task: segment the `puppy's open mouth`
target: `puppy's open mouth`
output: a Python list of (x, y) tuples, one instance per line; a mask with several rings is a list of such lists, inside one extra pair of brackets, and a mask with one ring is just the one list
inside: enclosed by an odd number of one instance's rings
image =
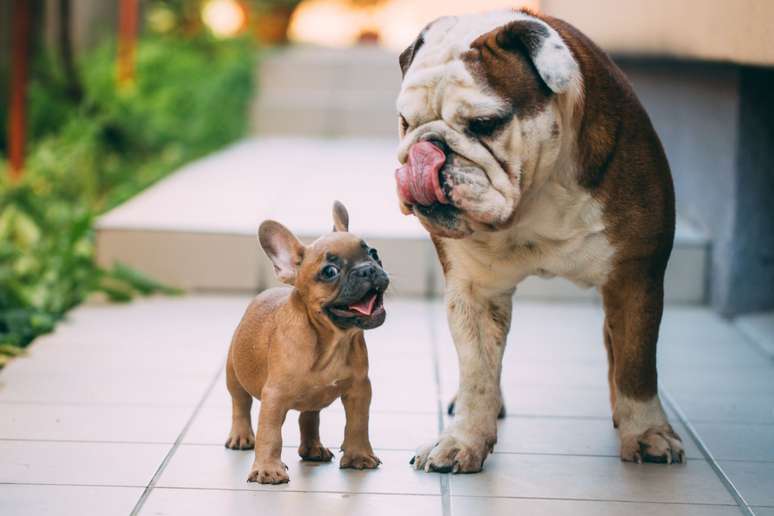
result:
[(334, 305), (329, 307), (330, 312), (339, 317), (346, 318), (372, 318), (384, 311), (383, 302), (383, 292), (372, 289), (365, 294), (362, 299), (347, 305)]

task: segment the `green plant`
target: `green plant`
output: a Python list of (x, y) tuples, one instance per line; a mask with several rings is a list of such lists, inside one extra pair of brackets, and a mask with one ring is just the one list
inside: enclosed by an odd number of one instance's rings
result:
[(37, 61), (29, 91), (30, 133), (27, 163), (22, 181), (11, 185), (0, 154), (0, 365), (39, 335), (51, 330), (64, 313), (96, 291), (120, 302), (139, 294), (176, 292), (119, 263), (107, 271), (95, 265), (93, 221), (98, 214), (122, 202), (186, 162), (201, 156), (241, 136), (245, 130), (249, 99), (251, 95), (255, 53), (250, 42), (242, 40), (216, 40), (201, 36), (194, 38), (153, 37), (141, 39), (136, 52), (136, 83), (123, 90), (115, 89), (115, 51), (110, 43), (84, 56), (77, 64), (85, 95), (77, 105), (61, 94), (61, 76), (40, 70), (52, 70), (46, 60)]

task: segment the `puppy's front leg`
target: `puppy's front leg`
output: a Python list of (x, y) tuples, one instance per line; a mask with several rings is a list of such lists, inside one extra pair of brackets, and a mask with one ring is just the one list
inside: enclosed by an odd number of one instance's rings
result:
[(264, 387), (262, 391), (261, 405), (255, 441), (255, 459), (250, 473), (248, 477), (248, 482), (258, 482), (262, 484), (278, 484), (288, 482), (287, 466), (281, 461), (282, 439), (281, 430), (287, 411), (286, 405), (283, 399), (270, 388)]
[(500, 389), (501, 363), (507, 335), (510, 325), (513, 290), (491, 292), (478, 288), (470, 283), (461, 284), (450, 281), (447, 291), (447, 314), (459, 361), (460, 383), (455, 405), (456, 418), (435, 443), (418, 449), (412, 461), (415, 467), (427, 471), (452, 472), (476, 472), (481, 470), (484, 461), (497, 439), (496, 421), (502, 405)]
[(353, 384), (341, 397), (346, 413), (346, 421), (344, 442), (341, 446), (343, 453), (340, 463), (340, 468), (371, 469), (378, 467), (381, 462), (379, 458), (375, 455), (370, 442), (368, 430), (369, 420), (369, 410), (371, 398), (371, 386), (369, 378), (367, 376), (355, 380)]

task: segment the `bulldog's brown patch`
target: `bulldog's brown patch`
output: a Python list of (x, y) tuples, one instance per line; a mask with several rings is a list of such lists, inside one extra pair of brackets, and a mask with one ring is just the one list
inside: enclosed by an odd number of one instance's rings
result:
[(617, 252), (607, 282), (602, 288), (607, 320), (611, 365), (615, 372), (611, 382), (621, 393), (638, 400), (648, 399), (657, 393), (656, 345), (663, 306), (663, 277), (673, 244), (675, 219), (674, 194), (670, 171), (662, 146), (648, 117), (624, 74), (601, 49), (574, 27), (558, 19), (539, 16), (557, 31), (571, 50), (580, 67), (584, 82), (584, 101), (578, 122), (577, 145), (579, 156), (578, 182), (602, 204), (607, 237)]
[(491, 90), (510, 104), (514, 113), (520, 117), (528, 117), (541, 111), (549, 99), (552, 93), (540, 77), (529, 55), (529, 45), (536, 44), (529, 34), (536, 24), (528, 22), (521, 26), (508, 25), (491, 31), (480, 36), (471, 43), (471, 48), (461, 56), (469, 71), (482, 87)]

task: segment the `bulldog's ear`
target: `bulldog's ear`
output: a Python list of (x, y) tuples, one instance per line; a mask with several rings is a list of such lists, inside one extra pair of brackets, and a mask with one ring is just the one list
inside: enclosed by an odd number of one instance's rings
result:
[(423, 33), (420, 33), (416, 40), (403, 51), (399, 57), (399, 62), (403, 77), (405, 77), (407, 71), (413, 61), (416, 54), (424, 43)]
[(497, 30), (496, 41), (499, 46), (508, 50), (524, 50), (533, 62), (538, 73), (547, 86), (555, 93), (562, 93), (568, 90), (579, 75), (579, 67), (569, 48), (559, 34), (552, 28), (542, 21), (521, 19), (510, 22)]
[(348, 231), (349, 221), (349, 216), (346, 207), (338, 200), (334, 202), (332, 211), (334, 224), (333, 231), (346, 232)]
[(281, 224), (272, 220), (267, 220), (260, 225), (258, 233), (259, 243), (272, 262), (278, 279), (284, 283), (294, 285), (298, 269), (303, 259), (305, 247), (290, 230)]

